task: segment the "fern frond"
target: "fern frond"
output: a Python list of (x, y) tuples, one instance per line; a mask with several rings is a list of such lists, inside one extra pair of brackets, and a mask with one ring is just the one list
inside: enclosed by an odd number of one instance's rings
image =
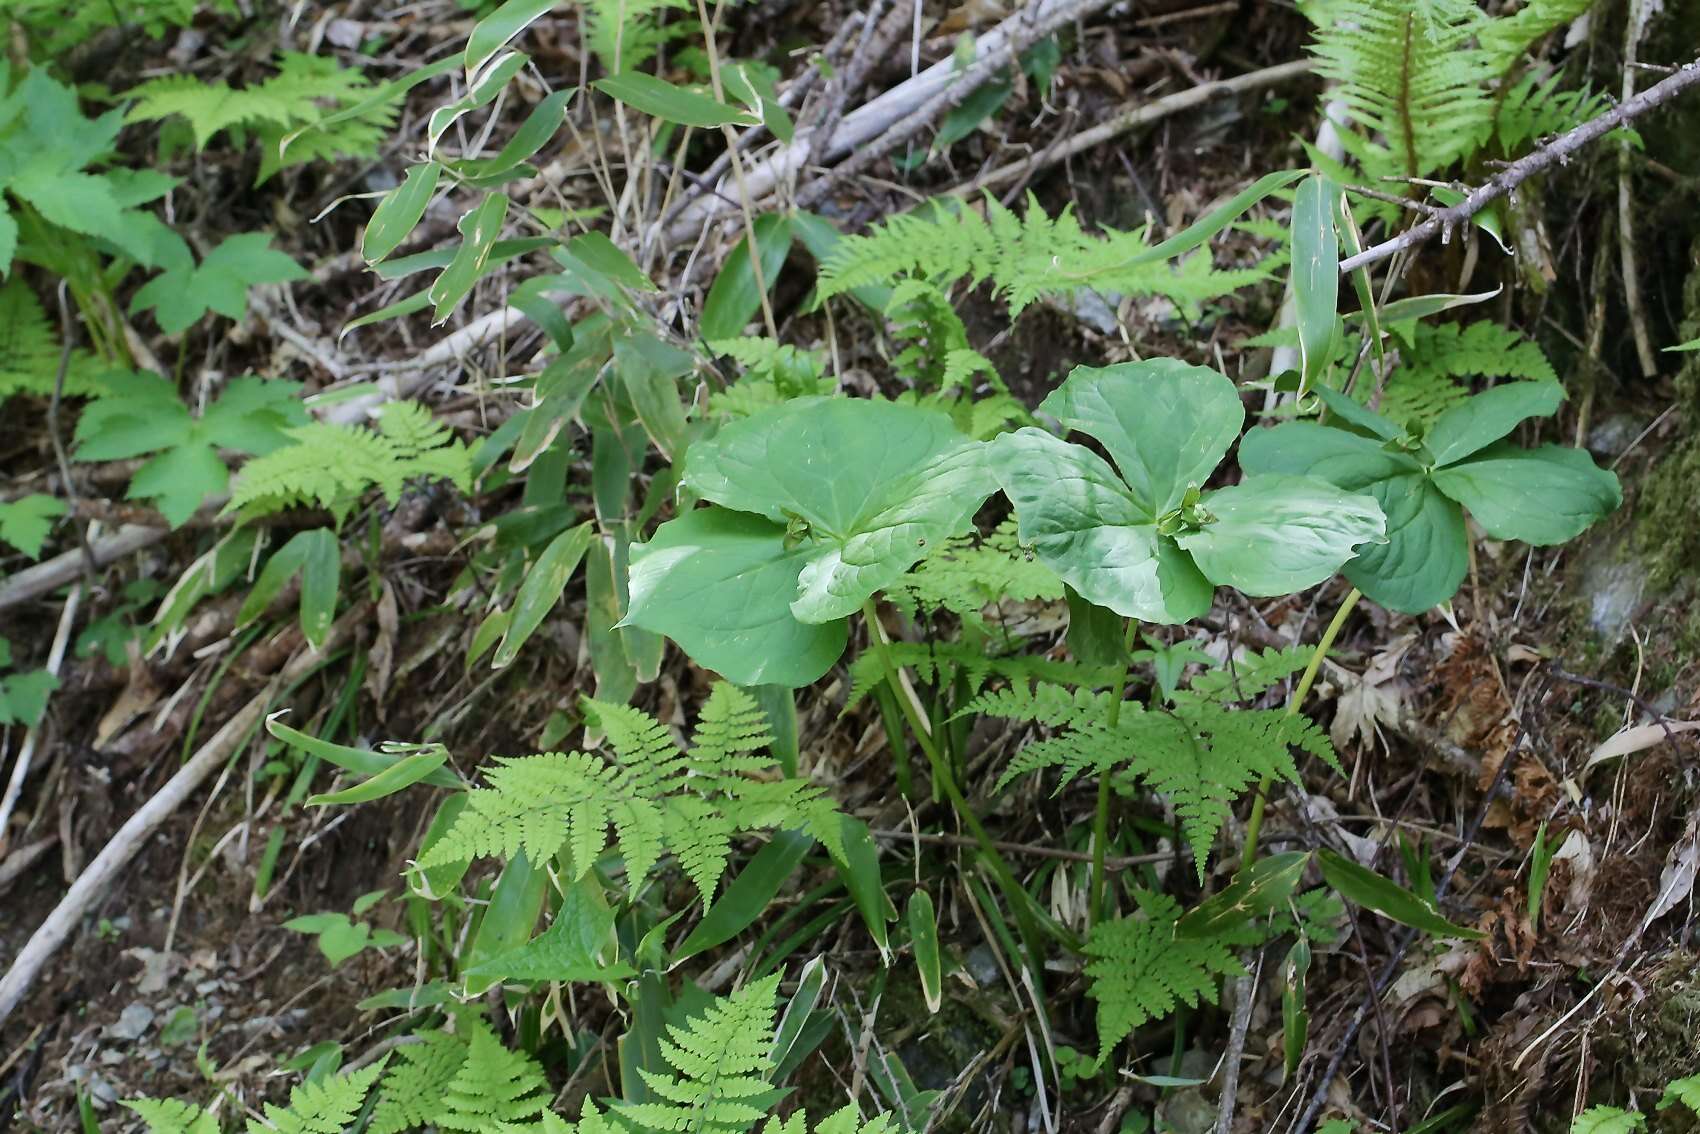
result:
[(770, 1081), (778, 972), (719, 999), (684, 1026), (670, 1024), (660, 1042), (661, 1055), (674, 1074), (666, 1075), (645, 1069), (640, 1071), (648, 1087), (662, 1101), (634, 1104), (616, 1104), (619, 1117), (642, 1130), (731, 1134), (748, 1130), (764, 1116), (773, 1092)]
[(584, 7), (585, 37), (588, 45), (607, 73), (614, 74), (643, 67), (665, 43), (689, 34), (689, 25), (683, 22), (663, 28), (657, 17), (667, 9), (690, 10), (689, 0), (587, 0)]
[(434, 1119), (467, 1057), (467, 1042), (458, 1036), (440, 1030), (419, 1034), (420, 1042), (400, 1048), (381, 1079), (379, 1099), (373, 1111), (369, 1128), (370, 1134), (400, 1134)]
[(804, 829), (836, 858), (843, 860), (841, 817), (826, 793), (803, 779), (757, 779), (773, 769), (772, 757), (754, 755), (773, 742), (766, 720), (752, 696), (723, 683), (710, 694), (690, 750), (682, 751), (662, 724), (631, 706), (586, 700), (586, 715), (606, 736), (613, 759), (577, 752), (495, 759), (484, 771), (485, 786), (470, 791), (466, 806), (448, 832), (419, 861), (426, 868), (492, 855), (509, 858), (523, 851), (531, 862), (544, 862), (566, 848), (576, 879), (606, 852), (610, 826), (632, 887), (649, 875), (664, 852), (671, 852), (709, 905), (729, 862), (731, 840), (738, 835), (776, 829)]
[[(890, 1115), (882, 1114), (870, 1120), (862, 1120), (855, 1106), (851, 1104), (821, 1120), (813, 1128), (815, 1134), (897, 1134), (903, 1127), (896, 1125)], [(761, 1134), (809, 1134), (803, 1112), (799, 1110), (785, 1119), (771, 1118), (761, 1127)]]
[[(32, 290), (15, 271), (9, 280), (0, 286), (0, 400), (19, 392), (50, 396), (56, 384), (61, 351), (58, 333)], [(92, 396), (104, 391), (99, 379), (100, 364), (84, 350), (74, 350), (66, 374), (64, 393), (68, 396)]]
[(1486, 319), (1463, 327), (1458, 324), (1418, 325), (1410, 347), (1402, 361), (1388, 378), (1379, 412), (1401, 425), (1427, 425), (1469, 396), (1471, 387), (1461, 379), (1480, 377), (1557, 381), (1557, 375), (1538, 346), (1513, 330)]
[(1610, 102), (1603, 92), (1596, 92), (1586, 87), (1568, 90), (1559, 88), (1563, 75), (1556, 72), (1544, 79), (1536, 73), (1528, 74), (1503, 92), (1496, 107), (1495, 132), (1502, 150), (1509, 154), (1521, 151), (1527, 144), (1542, 138), (1563, 133), (1603, 113), (1610, 108)]
[(1093, 927), (1086, 942), (1088, 995), (1097, 1002), (1100, 1065), (1121, 1040), (1146, 1022), (1167, 1017), (1180, 1003), (1196, 1007), (1200, 1001), (1215, 1003), (1217, 982), (1221, 977), (1242, 975), (1244, 971), (1232, 952), (1234, 946), (1254, 943), (1261, 935), (1250, 925), (1212, 937), (1181, 937), (1175, 931), (1182, 910), (1172, 897), (1144, 890), (1135, 890), (1139, 915), (1101, 922)]
[(1131, 703), (1123, 704), (1116, 728), (1108, 728), (1106, 696), (1039, 684), (1029, 690), (1018, 687), (983, 695), (968, 707), (979, 714), (1046, 724), (1061, 731), (1020, 750), (1000, 777), (998, 791), (1020, 776), (1051, 769), (1061, 770), (1063, 786), (1084, 774), (1116, 775), (1168, 797), (1192, 850), (1201, 881), (1214, 838), (1229, 817), (1233, 802), (1264, 776), (1299, 782), (1292, 748), (1315, 755), (1335, 767), (1339, 766), (1325, 734), (1306, 718), (1276, 710), (1230, 709), (1201, 695), (1178, 696), (1172, 710), (1147, 710)]
[(972, 286), (987, 280), (1015, 315), (1041, 296), (1070, 294), (1086, 288), (1129, 295), (1163, 295), (1186, 307), (1220, 296), (1268, 276), (1264, 269), (1215, 271), (1205, 250), (1175, 266), (1166, 261), (1137, 262), (1151, 247), (1144, 228), (1131, 231), (1108, 230), (1099, 237), (1085, 233), (1070, 209), (1051, 219), (1030, 195), (1025, 216), (1019, 217), (988, 196), (985, 217), (969, 208), (939, 205), (926, 212), (892, 217), (866, 234), (845, 237), (821, 268), (820, 290), (823, 297), (864, 285), (918, 279), (940, 292), (965, 278)]
[(832, 393), (835, 385), (818, 353), (807, 351), (763, 337), (716, 340), (708, 345), (711, 349), (738, 362), (746, 372), (731, 387), (710, 396), (710, 411), (737, 418), (791, 398)]
[(1517, 63), (1529, 45), (1547, 34), (1580, 18), (1593, 4), (1595, 0), (1528, 0), (1514, 14), (1484, 21), (1480, 30), (1479, 43), (1494, 74), (1501, 74)]
[(508, 1128), (502, 1125), (531, 1120), (547, 1110), (549, 1097), (543, 1073), (536, 1063), (523, 1053), (506, 1048), (483, 1023), (476, 1025), (467, 1044), (464, 1060), (430, 1119), (440, 1130), (481, 1133)]
[(469, 493), (472, 479), (470, 450), (423, 407), (413, 402), (392, 402), (380, 409), (376, 430), (315, 422), (288, 432), (295, 442), (247, 462), (236, 480), (225, 513), (238, 512), (248, 519), (299, 505), (324, 507), (342, 519), (364, 492), (377, 487), (391, 504), (398, 502), (406, 481), (418, 477), (447, 480)]
[(1312, 48), (1321, 74), (1336, 83), (1335, 94), (1367, 136), (1343, 137), (1348, 149), (1372, 177), (1396, 172), (1408, 177), (1424, 176), (1455, 163), (1487, 139), (1493, 110), (1485, 86), (1495, 75), (1490, 58), (1475, 42), (1485, 18), (1472, 0), (1431, 0), (1417, 5), (1404, 0), (1336, 0), (1315, 6), (1311, 14), (1320, 24)]
[(940, 611), (951, 612), (979, 630), (986, 627), (982, 611), (999, 602), (1061, 601), (1064, 585), (1054, 572), (1019, 544), (1015, 520), (1011, 517), (983, 538), (973, 534), (952, 538), (933, 551), (910, 572), (885, 589), (889, 600), (911, 616)]
[(223, 82), (206, 82), (189, 75), (169, 75), (146, 82), (125, 93), (135, 101), (127, 116), (129, 121), (150, 121), (178, 115), (188, 120), (198, 149), (203, 149), (215, 134), (234, 128), (268, 125), (278, 130), (314, 123), (321, 117), (326, 105), (356, 100), (371, 90), (361, 73), (342, 68), (334, 59), (285, 51), (280, 54), (278, 73), (267, 80), (240, 89)]
[(247, 1134), (342, 1134), (358, 1114), (370, 1089), (385, 1067), (381, 1060), (365, 1068), (301, 1084), (292, 1089), (288, 1107), (282, 1108), (267, 1103), (264, 1108), (264, 1120), (248, 1119)]
[(147, 1126), (148, 1134), (219, 1134), (219, 1125), (215, 1117), (200, 1107), (182, 1100), (137, 1098), (121, 1100), (121, 1105), (133, 1111), (141, 1117)]
[(1313, 651), (1310, 646), (1291, 646), (1283, 648), (1266, 647), (1260, 651), (1247, 651), (1229, 664), (1207, 669), (1193, 677), (1187, 690), (1182, 695), (1222, 704), (1248, 702), (1309, 665)]

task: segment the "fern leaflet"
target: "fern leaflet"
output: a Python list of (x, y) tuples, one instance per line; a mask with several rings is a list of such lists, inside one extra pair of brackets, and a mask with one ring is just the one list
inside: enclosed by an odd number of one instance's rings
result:
[(544, 1076), (535, 1062), (523, 1053), (507, 1049), (484, 1024), (476, 1025), (466, 1046), (465, 1059), (430, 1119), (440, 1130), (473, 1132), (504, 1131), (512, 1124), (533, 1118), (547, 1110), (549, 1097)]
[(141, 1117), (147, 1126), (148, 1134), (219, 1134), (219, 1125), (215, 1116), (196, 1105), (176, 1099), (138, 1099), (121, 1100), (121, 1105), (133, 1111)]
[(884, 594), (909, 616), (942, 611), (957, 615), (966, 625), (985, 630), (984, 610), (1001, 602), (1059, 601), (1063, 596), (1063, 584), (1053, 571), (1020, 546), (1015, 520), (1010, 517), (985, 537), (972, 534), (952, 538), (929, 554), (912, 571), (887, 588)]
[(485, 772), (486, 787), (471, 791), (467, 806), (447, 833), (420, 861), (427, 868), (491, 854), (510, 858), (522, 851), (535, 863), (567, 850), (575, 880), (607, 850), (610, 826), (633, 888), (671, 851), (709, 904), (728, 863), (732, 837), (754, 831), (802, 828), (838, 858), (844, 857), (839, 814), (828, 796), (801, 779), (761, 780), (750, 774), (770, 772), (773, 760), (756, 754), (772, 742), (761, 710), (747, 693), (723, 683), (711, 693), (688, 751), (681, 751), (663, 726), (635, 708), (586, 700), (588, 716), (606, 733), (614, 759), (577, 752), (497, 759)]
[(1216, 983), (1220, 977), (1242, 975), (1244, 970), (1234, 956), (1233, 947), (1258, 942), (1263, 934), (1248, 924), (1215, 936), (1193, 937), (1177, 935), (1176, 926), (1182, 912), (1178, 903), (1168, 895), (1142, 890), (1133, 891), (1140, 914), (1101, 922), (1093, 927), (1086, 942), (1088, 995), (1097, 1002), (1100, 1065), (1118, 1043), (1142, 1024), (1168, 1016), (1180, 1003), (1196, 1007), (1201, 1000), (1216, 1003)]
[(380, 1085), (380, 1094), (369, 1125), (370, 1134), (398, 1134), (424, 1124), (434, 1118), (466, 1060), (468, 1044), (462, 1039), (442, 1030), (418, 1034), (419, 1043), (402, 1047), (388, 1067)]
[(1041, 296), (1067, 294), (1087, 288), (1130, 295), (1162, 295), (1182, 305), (1193, 305), (1268, 277), (1263, 268), (1216, 271), (1204, 249), (1175, 266), (1166, 261), (1139, 261), (1151, 248), (1144, 228), (1131, 231), (1107, 230), (1101, 238), (1085, 233), (1071, 209), (1051, 219), (1031, 196), (1023, 218), (988, 197), (985, 218), (972, 209), (937, 206), (927, 212), (892, 217), (868, 233), (844, 238), (821, 268), (820, 290), (823, 298), (864, 285), (919, 278), (941, 291), (964, 278), (974, 285), (987, 280), (1016, 314)]
[(1464, 326), (1457, 324), (1419, 325), (1408, 349), (1386, 383), (1379, 411), (1391, 420), (1404, 426), (1427, 425), (1469, 396), (1471, 387), (1460, 379), (1483, 377), (1557, 381), (1557, 375), (1539, 347), (1514, 331), (1492, 321), (1481, 321)]
[(644, 1080), (661, 1101), (617, 1106), (618, 1116), (641, 1130), (737, 1134), (753, 1127), (765, 1114), (776, 1093), (769, 1082), (775, 1018), (775, 999), (781, 974), (777, 973), (750, 983), (712, 1005), (686, 1026), (670, 1025), (660, 1041), (661, 1055), (675, 1074), (666, 1075), (640, 1068)]
[(237, 479), (225, 514), (240, 512), (244, 518), (267, 515), (297, 505), (324, 507), (342, 520), (366, 490), (376, 487), (394, 505), (407, 481), (416, 477), (447, 480), (464, 491), (471, 491), (471, 451), (417, 402), (393, 402), (380, 409), (376, 430), (317, 422), (288, 431), (295, 442), (248, 462)]
[(288, 1107), (282, 1108), (266, 1103), (264, 1110), (264, 1120), (250, 1119), (247, 1124), (248, 1134), (340, 1134), (352, 1124), (372, 1086), (384, 1069), (382, 1060), (365, 1068), (298, 1085), (292, 1089)]

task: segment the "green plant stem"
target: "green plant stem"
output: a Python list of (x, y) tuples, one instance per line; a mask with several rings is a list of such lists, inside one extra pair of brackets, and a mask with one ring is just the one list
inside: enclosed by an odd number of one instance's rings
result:
[[(1290, 716), (1298, 713), (1314, 682), (1323, 660), (1361, 596), (1361, 592), (1354, 586), (1343, 600), (1314, 648), (1311, 658), (1288, 702), (1286, 713)], [(1260, 834), (1268, 794), (1272, 786), (1272, 778), (1266, 775), (1259, 784), (1247, 823), (1245, 842), (1241, 858), (1241, 870), (1256, 862)]]
[[(1107, 885), (1105, 862), (1109, 831), (1110, 776), (1102, 773), (1099, 778), (1093, 830), (1093, 842), (1089, 900), (1088, 926), (1095, 926), (1101, 919)], [(1138, 622), (1129, 618), (1125, 624), (1123, 650), (1120, 668), (1113, 686), (1114, 693), (1106, 715), (1106, 725), (1112, 732), (1118, 727), (1122, 702), (1125, 698), (1131, 661), (1131, 649)]]
[(914, 700), (905, 689), (881, 629), (874, 600), (869, 599), (862, 608), (870, 645), (879, 661), (888, 687), (908, 723), (911, 734), (927, 759), (935, 786), (941, 789), (961, 820), (967, 827), (1007, 895), (1029, 955), (1029, 967), (1035, 980), (1041, 976), (1038, 926), (1024, 903), (1025, 892), (957, 784)]

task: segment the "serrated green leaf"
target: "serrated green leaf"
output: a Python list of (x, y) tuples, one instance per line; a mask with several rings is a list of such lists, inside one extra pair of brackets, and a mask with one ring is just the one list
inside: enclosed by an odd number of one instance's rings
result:
[(69, 511), (65, 502), (49, 495), (34, 493), (10, 502), (0, 502), (0, 540), (12, 545), (31, 559), (37, 559), (56, 518), (64, 515)]
[(265, 233), (245, 233), (226, 238), (195, 267), (187, 263), (166, 270), (142, 286), (131, 300), (130, 311), (137, 312), (152, 309), (162, 330), (169, 334), (181, 333), (210, 311), (238, 321), (246, 312), (248, 288), (261, 284), (284, 282), (306, 278), (307, 274), (289, 255), (270, 247), (271, 237)]

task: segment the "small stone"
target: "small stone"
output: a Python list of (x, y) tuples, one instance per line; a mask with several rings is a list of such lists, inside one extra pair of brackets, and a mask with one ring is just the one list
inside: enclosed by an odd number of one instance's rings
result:
[(1599, 458), (1615, 458), (1624, 453), (1646, 427), (1648, 421), (1641, 416), (1630, 413), (1617, 413), (1605, 417), (1589, 431), (1586, 441), (1588, 450)]
[(118, 1020), (106, 1029), (106, 1035), (115, 1039), (132, 1041), (138, 1039), (147, 1031), (155, 1016), (155, 1010), (140, 1002), (131, 1004), (122, 1011)]
[(1614, 644), (1622, 638), (1642, 603), (1648, 582), (1647, 573), (1640, 563), (1632, 559), (1608, 559), (1603, 557), (1589, 565), (1583, 576), (1584, 591), (1588, 605), (1588, 618), (1593, 629), (1607, 643)]
[(984, 945), (977, 945), (965, 957), (965, 966), (977, 985), (982, 988), (996, 986), (1001, 979), (1000, 971), (995, 957), (990, 949)]

